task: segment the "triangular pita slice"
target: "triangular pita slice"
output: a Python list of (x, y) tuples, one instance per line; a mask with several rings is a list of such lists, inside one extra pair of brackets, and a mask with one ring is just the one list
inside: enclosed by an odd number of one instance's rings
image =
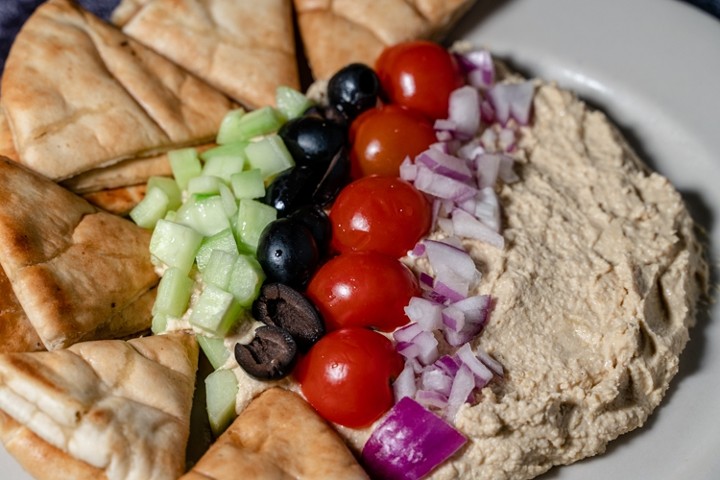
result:
[(44, 350), (43, 345), (33, 326), (25, 314), (14, 293), (12, 290), (11, 285), (3, 269), (0, 267), (0, 353), (35, 351)]
[(231, 480), (237, 478), (240, 471), (244, 478), (265, 479), (368, 479), (366, 475), (338, 434), (297, 394), (280, 388), (273, 388), (264, 392), (249, 404), (228, 429), (211, 447), (208, 451), (181, 480)]
[(347, 64), (358, 62), (372, 66), (384, 47), (404, 41), (423, 38), (439, 40), (455, 21), (473, 4), (475, 0), (389, 0), (381, 2), (373, 0), (294, 0), (304, 49), (315, 79), (327, 79)]
[(135, 159), (129, 159), (104, 168), (91, 170), (61, 182), (63, 186), (76, 193), (80, 194), (146, 183), (151, 176), (171, 176), (172, 172), (167, 154), (165, 153), (150, 157)]
[(9, 123), (21, 162), (51, 179), (62, 180), (89, 170), (113, 164), (125, 159), (154, 154), (180, 146), (204, 143), (213, 139), (223, 117), (234, 105), (228, 98), (205, 83), (68, 0), (50, 0), (35, 11), (19, 32), (8, 56), (3, 77), (1, 102)]
[(144, 198), (147, 186), (146, 184), (110, 189), (87, 193), (82, 195), (90, 203), (106, 211), (116, 215), (125, 216)]
[(291, 0), (150, 0), (123, 26), (124, 32), (187, 69), (236, 100), (248, 107), (254, 108), (274, 103), (276, 87), (283, 85), (298, 88), (299, 83), (295, 53)]
[(151, 0), (121, 0), (112, 13), (110, 19), (112, 23), (120, 27), (124, 26), (129, 21), (134, 17), (141, 8)]
[(0, 156), (4, 156), (17, 161), (18, 155), (14, 143), (11, 130), (4, 112), (0, 108)]
[(154, 289), (158, 280), (149, 256), (150, 233), (127, 220), (97, 209), (84, 200), (45, 178), (5, 158), (0, 159), (0, 262), (24, 311), (48, 350), (65, 347), (83, 340), (102, 338), (117, 338), (149, 328)]
[(192, 335), (177, 333), (123, 341), (111, 340), (80, 343), (67, 349), (50, 352), (0, 354), (0, 435), (6, 448), (28, 472), (39, 479), (175, 480), (185, 469), (185, 457), (198, 354), (197, 343)]

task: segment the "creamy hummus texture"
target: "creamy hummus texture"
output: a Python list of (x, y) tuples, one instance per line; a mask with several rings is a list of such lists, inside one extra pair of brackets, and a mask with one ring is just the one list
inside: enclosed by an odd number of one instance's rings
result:
[(476, 244), (470, 250), (484, 275), (478, 292), (491, 294), (498, 301), (479, 343), (505, 366), (505, 378), (484, 390), (477, 406), (463, 405), (454, 423), (470, 440), (465, 448), (434, 472), (432, 478), (526, 479), (539, 475), (555, 465), (567, 464), (604, 451), (608, 441), (641, 425), (660, 402), (678, 368), (678, 357), (689, 337), (688, 329), (694, 322), (696, 302), (707, 281), (707, 268), (693, 230), (694, 226), (679, 194), (664, 177), (648, 171), (602, 113), (590, 110), (570, 93), (546, 83), (537, 87), (532, 126), (522, 128), (516, 166), (520, 181), (500, 188), (506, 249), (502, 251)]

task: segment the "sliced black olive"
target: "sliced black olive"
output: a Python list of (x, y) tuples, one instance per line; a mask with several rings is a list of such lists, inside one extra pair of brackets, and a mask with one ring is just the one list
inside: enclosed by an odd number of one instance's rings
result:
[(350, 180), (351, 164), (346, 149), (342, 148), (334, 157), (323, 177), (318, 184), (312, 196), (314, 203), (320, 206), (327, 206), (331, 204), (340, 191)]
[(345, 128), (334, 122), (312, 116), (302, 116), (289, 121), (281, 127), (278, 133), (297, 165), (305, 165), (323, 173), (326, 170), (335, 154), (345, 145), (347, 134)]
[(309, 230), (299, 222), (286, 218), (273, 221), (267, 225), (260, 236), (257, 249), (257, 258), (269, 282), (277, 282), (289, 285), (295, 288), (302, 289), (306, 286), (319, 264), (319, 253), (313, 236)]
[(324, 335), (325, 331), (323, 322), (318, 311), (312, 303), (303, 295), (289, 286), (277, 283), (263, 285), (258, 298), (254, 303), (252, 309), (254, 318), (267, 324), (281, 328), (289, 332), (295, 341), (300, 351), (306, 351)]
[(291, 335), (283, 329), (273, 326), (261, 326), (255, 332), (255, 336), (249, 344), (243, 344), (237, 343), (235, 347), (235, 358), (239, 365), (251, 376), (263, 380), (275, 380), (287, 376), (292, 370), (297, 358), (297, 346)]
[(332, 226), (328, 216), (323, 209), (315, 205), (307, 205), (294, 211), (289, 217), (305, 226), (312, 234), (316, 242), (320, 256), (323, 257), (328, 253), (332, 234)]
[(325, 172), (317, 172), (306, 166), (295, 166), (279, 174), (272, 182), (267, 189), (263, 202), (264, 203), (273, 207), (277, 210), (278, 219), (284, 217), (301, 207), (313, 203), (312, 197), (314, 190)]
[(329, 103), (352, 120), (364, 111), (376, 105), (380, 88), (380, 82), (374, 70), (364, 64), (354, 63), (343, 68), (333, 75), (328, 82), (328, 97)]

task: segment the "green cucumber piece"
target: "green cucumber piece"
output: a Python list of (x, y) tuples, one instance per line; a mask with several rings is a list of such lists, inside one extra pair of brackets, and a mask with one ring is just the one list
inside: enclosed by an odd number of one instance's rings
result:
[(203, 290), (194, 306), (189, 319), (190, 324), (196, 327), (210, 335), (221, 338), (225, 336), (232, 327), (237, 323), (241, 316), (242, 308), (231, 293), (225, 291), (211, 284), (207, 284)]
[(228, 284), (227, 291), (231, 293), (242, 307), (250, 307), (259, 294), (261, 286), (265, 279), (265, 275), (258, 261), (253, 257), (246, 255), (240, 255), (236, 259), (232, 269)]
[(237, 218), (235, 227), (240, 246), (244, 246), (246, 250), (254, 253), (256, 251), (260, 236), (264, 228), (271, 222), (277, 219), (277, 210), (272, 207), (251, 199), (241, 199), (239, 203)]
[(240, 121), (247, 112), (242, 108), (238, 108), (230, 111), (226, 114), (221, 122), (216, 139), (216, 142), (220, 145), (222, 145), (239, 141), (236, 139)]
[(235, 198), (240, 199), (253, 199), (265, 197), (265, 187), (262, 172), (260, 169), (255, 168), (253, 169), (244, 171), (231, 176), (231, 185)]
[(214, 369), (218, 369), (224, 365), (230, 356), (230, 352), (226, 347), (222, 338), (214, 338), (203, 335), (196, 335), (196, 338), (200, 347), (210, 362)]
[(275, 132), (281, 127), (285, 120), (282, 114), (272, 106), (267, 106), (253, 111), (247, 112), (242, 115), (234, 115), (227, 123), (223, 119), (218, 135), (218, 143), (222, 145), (232, 143), (245, 141)]
[(194, 284), (194, 281), (177, 268), (173, 267), (165, 271), (160, 281), (158, 286), (156, 299), (152, 311), (153, 315), (162, 314), (174, 317), (181, 317), (187, 309)]
[(237, 415), (235, 411), (235, 404), (238, 391), (238, 383), (233, 370), (221, 369), (213, 372), (207, 376), (205, 380), (206, 394), (206, 403), (209, 422), (214, 436), (217, 437), (233, 422)]
[(294, 161), (281, 138), (276, 133), (265, 137), (255, 142), (250, 143), (246, 148), (249, 169), (259, 168), (264, 180), (267, 183), (279, 173), (295, 165)]
[(290, 87), (284, 86), (279, 86), (276, 90), (276, 104), (278, 109), (287, 120), (293, 119), (300, 116), (309, 108), (315, 104), (302, 93)]
[(157, 314), (152, 317), (151, 327), (151, 331), (155, 334), (159, 334), (167, 330), (167, 326), (168, 316), (164, 314)]
[(221, 250), (212, 250), (204, 270), (202, 273), (202, 278), (205, 283), (214, 285), (222, 289), (227, 291), (231, 276), (238, 256), (237, 252), (234, 253)]
[[(210, 156), (205, 162), (202, 173), (204, 175), (209, 175), (221, 178), (224, 182), (229, 183), (232, 174), (243, 171), (245, 163), (244, 145), (242, 156), (221, 153)], [(239, 144), (229, 144), (218, 147), (212, 150), (223, 149), (230, 147), (234, 149), (239, 149)]]
[(145, 197), (130, 211), (129, 216), (137, 225), (143, 228), (150, 229), (154, 228), (158, 221), (166, 215), (170, 202), (169, 198), (165, 191), (157, 187), (147, 190)]
[(199, 154), (201, 160), (206, 163), (212, 159), (218, 157), (232, 159), (243, 164), (244, 165), (246, 161), (245, 148), (248, 142), (236, 142), (232, 143), (229, 143), (208, 149)]
[(191, 195), (195, 194), (202, 195), (214, 195), (219, 194), (219, 187), (223, 180), (219, 177), (202, 174), (189, 180), (187, 187), (188, 193)]
[(198, 196), (192, 196), (181, 208), (178, 212), (176, 219), (178, 222), (191, 227), (204, 236), (211, 236), (231, 227), (231, 222), (228, 218), (225, 211), (222, 200), (219, 195), (208, 196), (210, 197)]
[(236, 241), (233, 232), (231, 228), (227, 228), (211, 236), (204, 239), (200, 247), (196, 256), (196, 264), (201, 273), (205, 270), (214, 251), (221, 251), (229, 253), (233, 255), (233, 263), (235, 258), (239, 253)]
[(195, 260), (196, 254), (201, 244), (203, 237), (202, 235), (190, 227), (180, 224), (161, 219), (157, 223), (152, 235), (149, 248), (151, 255), (158, 260), (169, 267), (176, 267), (185, 275), (189, 274)]
[(173, 175), (180, 189), (186, 189), (189, 180), (201, 174), (202, 169), (196, 148), (185, 148), (183, 149), (175, 150), (168, 153), (168, 157)]
[(226, 214), (228, 218), (233, 218), (236, 216), (238, 208), (238, 204), (236, 199), (233, 193), (228, 186), (222, 183), (219, 187), (219, 191), (220, 195)]
[(182, 192), (176, 181), (172, 178), (159, 176), (152, 176), (148, 179), (147, 186), (148, 192), (154, 188), (158, 188), (162, 190), (167, 194), (169, 201), (168, 210), (176, 210), (182, 205)]

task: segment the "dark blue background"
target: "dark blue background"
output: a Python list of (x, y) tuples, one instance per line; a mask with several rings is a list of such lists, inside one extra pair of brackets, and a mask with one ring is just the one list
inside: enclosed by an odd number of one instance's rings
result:
[[(0, 0), (0, 73), (4, 66), (4, 62), (13, 39), (23, 22), (43, 0)], [(119, 0), (79, 0), (79, 3), (91, 11), (104, 18), (108, 18), (112, 11), (119, 2)], [(720, 0), (686, 0), (698, 7), (720, 18)]]

